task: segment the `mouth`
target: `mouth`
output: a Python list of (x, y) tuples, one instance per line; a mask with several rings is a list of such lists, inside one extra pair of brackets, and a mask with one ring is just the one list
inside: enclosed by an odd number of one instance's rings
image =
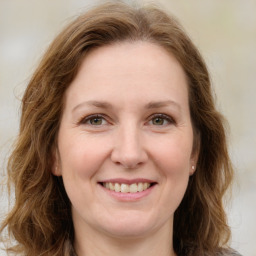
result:
[(98, 183), (106, 189), (114, 192), (125, 193), (137, 193), (145, 191), (154, 186), (158, 183), (154, 182), (143, 181), (135, 182), (131, 182), (133, 181), (125, 182), (121, 182), (107, 181), (103, 181), (105, 182), (100, 182)]

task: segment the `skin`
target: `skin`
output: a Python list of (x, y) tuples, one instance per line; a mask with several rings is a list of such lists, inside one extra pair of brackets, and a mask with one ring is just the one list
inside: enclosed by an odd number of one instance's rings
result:
[[(176, 59), (162, 47), (148, 42), (122, 42), (92, 50), (85, 58), (77, 75), (65, 93), (65, 105), (58, 136), (58, 151), (53, 169), (53, 174), (63, 177), (64, 185), (71, 202), (75, 235), (75, 247), (78, 255), (133, 255), (137, 256), (142, 255), (175, 255), (172, 248), (173, 216), (183, 197), (188, 183), (189, 177), (193, 172), (192, 166), (196, 165), (197, 153), (192, 152), (193, 142), (193, 131), (189, 109), (187, 84), (184, 71)], [(155, 184), (147, 194), (138, 199), (121, 199), (111, 195), (99, 182), (120, 178), (128, 180), (137, 179), (150, 179)]]

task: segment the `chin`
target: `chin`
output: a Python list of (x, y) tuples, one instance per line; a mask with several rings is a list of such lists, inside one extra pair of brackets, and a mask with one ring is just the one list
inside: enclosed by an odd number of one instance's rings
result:
[(124, 228), (117, 227), (113, 228), (113, 227), (105, 229), (106, 234), (107, 234), (112, 237), (120, 239), (129, 239), (140, 238), (145, 237), (151, 233), (153, 231), (149, 228), (145, 227), (134, 227), (128, 226)]
[[(130, 215), (117, 218), (112, 217), (110, 222), (104, 222), (105, 224), (100, 227), (104, 233), (111, 235), (109, 236), (125, 239), (144, 237), (153, 232), (160, 224), (154, 221), (149, 218), (143, 218), (136, 216), (132, 216), (132, 214), (130, 214)], [(113, 224), (113, 220), (114, 218), (115, 222)]]

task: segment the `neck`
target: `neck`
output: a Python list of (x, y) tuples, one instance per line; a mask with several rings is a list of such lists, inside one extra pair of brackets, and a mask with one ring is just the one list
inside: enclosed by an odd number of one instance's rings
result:
[(146, 256), (156, 256), (154, 255), (163, 256), (174, 256), (176, 255), (173, 250), (172, 235), (169, 228), (163, 227), (163, 229), (152, 232), (152, 234), (142, 237), (122, 238), (112, 237), (100, 232), (90, 230), (90, 232), (86, 232), (85, 236), (81, 236), (78, 234), (76, 234), (75, 243), (75, 248), (78, 256), (100, 256), (104, 255), (121, 256)]

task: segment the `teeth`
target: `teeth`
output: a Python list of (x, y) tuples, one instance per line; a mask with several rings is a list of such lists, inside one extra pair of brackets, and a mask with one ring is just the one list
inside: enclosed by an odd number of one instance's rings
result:
[[(111, 190), (115, 190), (115, 187), (113, 183), (107, 183), (110, 184), (105, 186), (107, 189), (108, 187), (106, 186), (109, 186), (110, 191)], [(105, 184), (107, 184), (106, 182)]]
[(122, 193), (126, 193), (130, 192), (129, 185), (125, 184), (121, 184), (121, 191)]
[(138, 183), (138, 191), (141, 192), (145, 189), (144, 188), (143, 183)]
[(151, 185), (149, 183), (143, 183), (143, 190), (145, 190)]
[(120, 192), (121, 191), (121, 187), (119, 183), (115, 183), (114, 188), (115, 192)]
[(138, 187), (136, 183), (135, 184), (131, 184), (130, 187), (130, 193), (136, 193), (138, 191)]
[(141, 192), (149, 188), (150, 187), (150, 183), (144, 182), (146, 183), (139, 182), (141, 183), (134, 183), (129, 185), (127, 184), (122, 183), (122, 184), (117, 183), (105, 182), (104, 181), (103, 186), (106, 188), (112, 191), (124, 193), (132, 193)]

